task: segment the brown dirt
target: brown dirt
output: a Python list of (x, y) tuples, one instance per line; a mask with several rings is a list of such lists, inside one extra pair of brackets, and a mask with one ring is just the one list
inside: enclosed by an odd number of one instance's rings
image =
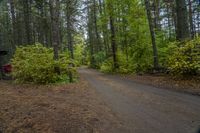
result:
[(89, 87), (88, 83), (81, 79), (80, 83), (76, 83), (68, 85), (52, 85), (48, 86), (26, 85), (16, 85), (10, 82), (4, 81), (0, 81), (0, 133), (65, 133), (103, 133), (119, 131), (121, 125), (118, 119), (106, 105), (102, 102), (100, 100), (93, 89)]
[(129, 75), (124, 77), (135, 81), (137, 81), (135, 82), (151, 85), (159, 88), (168, 89), (169, 89), (181, 92), (188, 93), (193, 95), (197, 95), (200, 96), (200, 77), (195, 77), (188, 79), (176, 79), (167, 75), (134, 75)]

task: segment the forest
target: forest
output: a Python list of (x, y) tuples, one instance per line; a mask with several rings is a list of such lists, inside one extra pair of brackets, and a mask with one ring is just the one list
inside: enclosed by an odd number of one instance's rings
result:
[(200, 35), (200, 0), (0, 0), (0, 133), (200, 133)]
[[(33, 45), (38, 44), (46, 48), (50, 48), (52, 52), (54, 60), (60, 60), (60, 54), (66, 55), (66, 63), (73, 68), (76, 66), (85, 65), (94, 68), (99, 69), (104, 72), (119, 73), (127, 74), (128, 73), (154, 73), (158, 72), (165, 73), (169, 73), (176, 76), (195, 75), (199, 75), (200, 63), (200, 41), (198, 37), (200, 33), (200, 4), (198, 0), (134, 0), (125, 0), (121, 1), (117, 0), (22, 0), (1, 0), (0, 7), (0, 45), (2, 50), (8, 51), (8, 55), (1, 59), (1, 65), (12, 61), (10, 59), (14, 57), (13, 67), (21, 69), (16, 65), (20, 65), (22, 69), (29, 66), (21, 66), (23, 60), (15, 56), (22, 54), (28, 56), (22, 53), (26, 50), (19, 49), (27, 46), (31, 46), (28, 51), (35, 48)], [(34, 50), (30, 54), (36, 53), (40, 57), (40, 51)], [(40, 65), (44, 64), (45, 56), (44, 54), (44, 60), (40, 60)], [(14, 68), (14, 74), (17, 78), (17, 73)]]

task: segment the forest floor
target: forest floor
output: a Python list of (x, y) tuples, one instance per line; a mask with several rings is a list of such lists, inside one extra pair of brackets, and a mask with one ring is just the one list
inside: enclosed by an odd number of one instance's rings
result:
[(187, 92), (198, 95), (200, 89), (198, 80), (189, 80), (185, 81), (175, 80), (165, 76), (159, 75), (154, 76), (150, 75), (136, 76), (128, 76), (104, 74), (97, 71), (85, 68), (79, 69), (80, 77), (80, 81), (76, 83), (64, 85), (48, 85), (44, 86), (40, 85), (17, 85), (9, 81), (0, 81), (0, 133), (67, 133), (147, 133), (167, 133), (171, 132), (176, 133), (182, 132), (187, 133), (195, 133), (200, 127), (200, 97), (184, 93), (180, 93), (179, 91)]
[(134, 80), (132, 81), (136, 82), (149, 85), (160, 88), (165, 89), (171, 90), (179, 92), (190, 93), (188, 94), (196, 95), (200, 96), (200, 77), (193, 77), (185, 79), (175, 78), (168, 75), (162, 74), (156, 74), (154, 75), (146, 74), (144, 75), (131, 75), (121, 76), (125, 78), (125, 79)]
[(96, 91), (87, 85), (89, 84), (82, 79), (80, 79), (80, 82), (68, 85), (52, 85), (48, 86), (28, 85), (16, 85), (8, 81), (0, 81), (0, 133), (65, 133), (100, 133), (115, 132), (120, 131), (122, 126), (120, 122), (113, 112), (100, 100), (95, 92)]

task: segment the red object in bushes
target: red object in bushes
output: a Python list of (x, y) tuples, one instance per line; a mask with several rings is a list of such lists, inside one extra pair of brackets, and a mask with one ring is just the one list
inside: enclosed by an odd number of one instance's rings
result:
[(2, 67), (4, 72), (7, 73), (8, 73), (12, 72), (12, 68), (11, 64), (5, 64), (7, 65), (3, 65), (3, 67)]

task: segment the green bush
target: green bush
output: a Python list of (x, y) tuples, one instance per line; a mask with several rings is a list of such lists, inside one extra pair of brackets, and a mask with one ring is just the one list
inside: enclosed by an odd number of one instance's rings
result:
[(115, 72), (118, 73), (124, 74), (133, 73), (135, 71), (135, 67), (133, 63), (132, 63), (130, 59), (127, 59), (127, 58), (123, 52), (118, 52), (117, 55), (117, 59), (119, 68), (114, 71), (112, 70), (114, 70), (113, 65), (114, 65), (113, 62), (113, 58), (111, 57), (104, 61), (101, 65), (100, 69), (102, 72), (111, 73)]
[(130, 73), (128, 74), (135, 72), (135, 64), (133, 63), (131, 58), (130, 57), (126, 57), (126, 56), (122, 51), (118, 51), (117, 55), (118, 59), (119, 69), (118, 67), (117, 73), (126, 74), (127, 74)]
[[(67, 75), (69, 71), (76, 73), (76, 69), (72, 67), (67, 67), (73, 62), (71, 61), (70, 61), (68, 56), (65, 54), (60, 55), (59, 60), (55, 61), (53, 58), (53, 50), (42, 46), (41, 44), (37, 44), (35, 45), (19, 47), (17, 48), (13, 58), (12, 61), (13, 70), (12, 74), (15, 80), (20, 83), (28, 83), (30, 82), (40, 84), (54, 83), (58, 82), (63, 79), (63, 75)], [(60, 71), (60, 75), (55, 71), (55, 67), (59, 67)]]
[(138, 42), (134, 45), (132, 47), (130, 51), (130, 63), (133, 64), (134, 68), (133, 68), (136, 73), (143, 73), (148, 72), (148, 70), (152, 68), (153, 60), (151, 59), (153, 59), (152, 55), (153, 51), (152, 53), (152, 47), (149, 42), (150, 41), (144, 40), (142, 40)]
[[(198, 38), (190, 41), (180, 42), (176, 42), (168, 46), (172, 47), (170, 48), (169, 49), (168, 66), (170, 73), (174, 75), (175, 76), (196, 75), (200, 68), (199, 56), (200, 58), (199, 51), (200, 51), (198, 47), (200, 44), (200, 38)], [(171, 51), (173, 52), (170, 52)]]
[(107, 73), (112, 73), (113, 71), (113, 62), (112, 58), (109, 58), (106, 60), (101, 64), (100, 71)]
[(102, 62), (103, 64), (105, 60), (106, 62), (106, 57), (105, 52), (101, 51), (103, 52), (98, 52), (93, 55), (93, 62), (90, 62), (90, 67), (98, 69), (101, 68)]

